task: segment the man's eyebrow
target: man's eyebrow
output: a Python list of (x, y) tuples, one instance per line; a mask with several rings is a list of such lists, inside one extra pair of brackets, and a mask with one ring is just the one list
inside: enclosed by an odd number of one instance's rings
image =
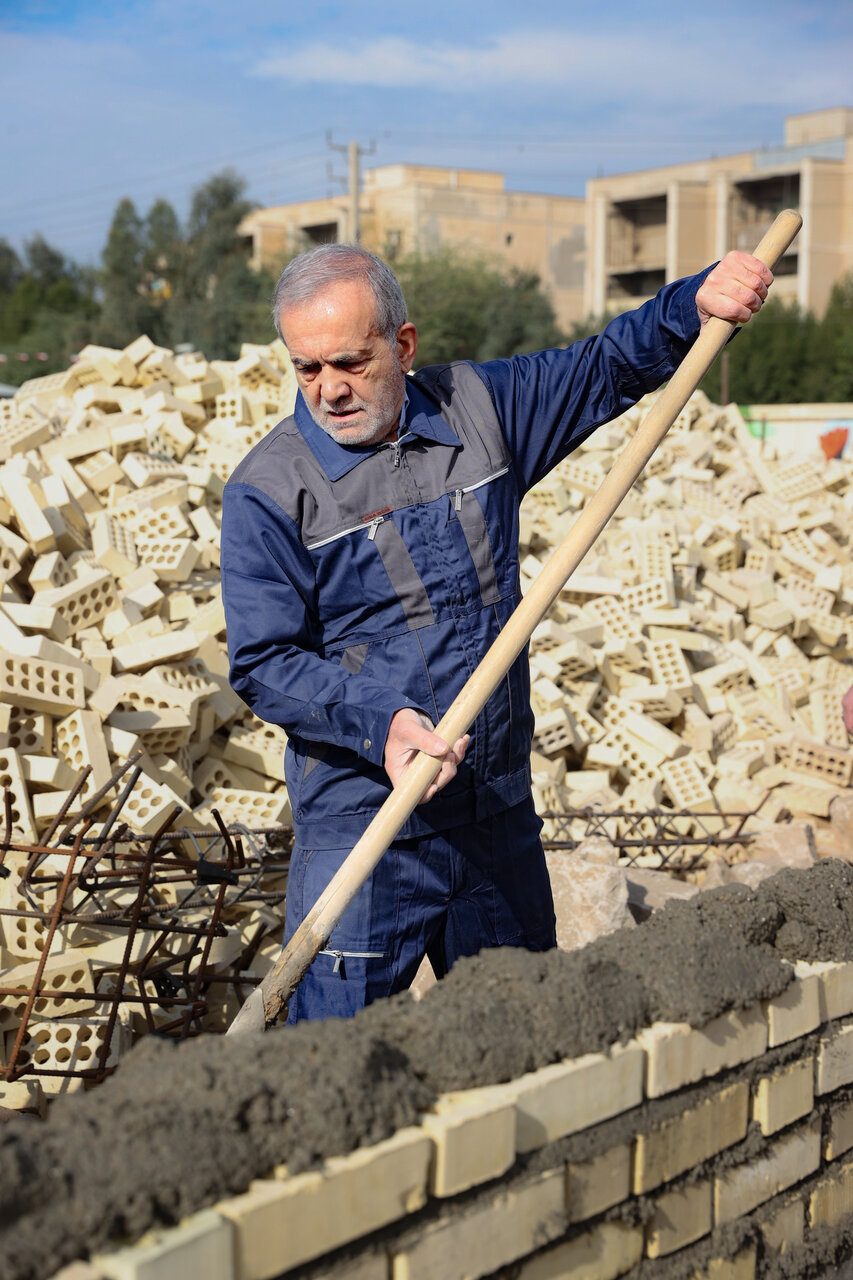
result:
[[(328, 358), (328, 363), (332, 364), (349, 363), (355, 363), (367, 358), (368, 352), (364, 351), (338, 353)], [(294, 353), (291, 357), (293, 365), (303, 365), (310, 366), (320, 363), (319, 360), (301, 356)]]

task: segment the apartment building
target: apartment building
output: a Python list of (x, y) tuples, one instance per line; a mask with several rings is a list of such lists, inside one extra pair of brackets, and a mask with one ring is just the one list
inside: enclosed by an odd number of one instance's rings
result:
[[(623, 311), (646, 301), (665, 283), (696, 271), (734, 247), (752, 250), (779, 210), (788, 206), (801, 210), (805, 226), (778, 266), (773, 294), (822, 314), (834, 282), (853, 269), (853, 108), (840, 107), (787, 116), (781, 146), (589, 180), (585, 199), (508, 191), (500, 172), (397, 164), (367, 170), (359, 197), (360, 243), (391, 260), (397, 255), (450, 245), (480, 252), (504, 265), (538, 273), (564, 328), (587, 317)], [(250, 241), (253, 262), (275, 271), (294, 254), (317, 244), (346, 240), (351, 237), (349, 199), (342, 196), (256, 210), (243, 221), (239, 231)]]
[(586, 260), (584, 314), (624, 311), (651, 297), (662, 284), (700, 269), (732, 248), (753, 249), (777, 213), (788, 206), (801, 211), (804, 227), (777, 267), (774, 294), (822, 314), (834, 282), (853, 268), (853, 108), (835, 108), (788, 116), (782, 146), (591, 180), (587, 184)]
[[(414, 251), (427, 253), (447, 244), (486, 255), (506, 266), (537, 273), (550, 297), (559, 321), (566, 327), (583, 314), (585, 201), (581, 198), (506, 191), (504, 176), (497, 172), (396, 164), (367, 170), (359, 200), (360, 244), (390, 259)], [(350, 236), (348, 198), (343, 196), (256, 210), (242, 222), (239, 232), (251, 241), (253, 263), (277, 271), (290, 256), (317, 244), (347, 240)]]

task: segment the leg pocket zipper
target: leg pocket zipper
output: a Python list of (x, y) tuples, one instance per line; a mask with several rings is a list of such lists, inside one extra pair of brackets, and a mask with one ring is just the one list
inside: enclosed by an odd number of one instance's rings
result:
[(333, 974), (339, 974), (342, 978), (346, 979), (346, 967), (344, 961), (348, 958), (368, 959), (372, 958), (383, 959), (385, 953), (379, 952), (360, 952), (344, 951), (336, 949), (323, 949), (317, 954), (333, 956), (336, 960), (333, 969)]

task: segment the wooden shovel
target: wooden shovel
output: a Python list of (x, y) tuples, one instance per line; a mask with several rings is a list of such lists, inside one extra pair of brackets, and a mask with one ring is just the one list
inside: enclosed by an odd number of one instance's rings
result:
[[(736, 327), (732, 322), (711, 318), (592, 498), (588, 503), (434, 731), (450, 744), (466, 733), (571, 575), (612, 516)], [(345, 910), (393, 840), (440, 769), (441, 759), (419, 753), (280, 955), (276, 963), (243, 1006), (226, 1034), (260, 1031), (273, 1024), (312, 962), (326, 943)], [(803, 219), (793, 210), (781, 212), (754, 252), (772, 270), (801, 227)]]

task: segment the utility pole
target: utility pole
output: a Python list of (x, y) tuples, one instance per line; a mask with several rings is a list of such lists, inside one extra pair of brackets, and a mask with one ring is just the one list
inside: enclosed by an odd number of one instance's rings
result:
[(331, 131), (326, 131), (327, 148), (348, 156), (348, 198), (347, 243), (358, 244), (360, 240), (360, 211), (359, 207), (360, 185), (360, 156), (374, 154), (376, 149), (375, 140), (371, 141), (369, 148), (363, 148), (355, 141), (350, 141), (348, 145), (335, 144), (332, 140)]

